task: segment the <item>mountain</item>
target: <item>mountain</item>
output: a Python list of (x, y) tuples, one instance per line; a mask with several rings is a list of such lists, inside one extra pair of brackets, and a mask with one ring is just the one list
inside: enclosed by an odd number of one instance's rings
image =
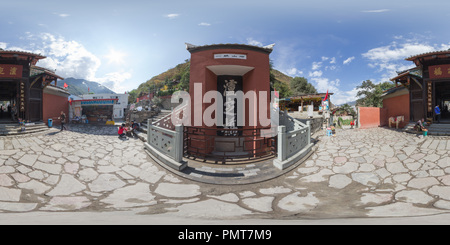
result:
[(288, 85), (290, 84), (290, 83), (293, 78), (293, 77), (287, 75), (275, 69), (272, 69), (271, 71), (272, 75), (276, 78), (275, 79)]
[(71, 78), (65, 78), (64, 80), (60, 81), (58, 85), (61, 86), (65, 83), (68, 85), (68, 91), (70, 94), (79, 96), (79, 95), (91, 93), (100, 94), (114, 94), (115, 92), (100, 84), (96, 82), (90, 81), (88, 81), (84, 79), (78, 79), (70, 77)]
[(341, 106), (345, 104), (348, 104), (350, 106), (356, 106), (357, 101), (350, 101), (352, 102), (348, 102), (341, 104), (335, 106)]

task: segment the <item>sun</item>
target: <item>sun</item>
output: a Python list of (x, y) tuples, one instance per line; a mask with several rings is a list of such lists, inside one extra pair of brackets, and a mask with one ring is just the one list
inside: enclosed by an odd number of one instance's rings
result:
[(126, 63), (124, 61), (126, 54), (126, 53), (114, 49), (110, 49), (109, 53), (106, 55), (105, 56), (105, 57), (108, 61), (109, 64), (118, 64), (118, 65)]

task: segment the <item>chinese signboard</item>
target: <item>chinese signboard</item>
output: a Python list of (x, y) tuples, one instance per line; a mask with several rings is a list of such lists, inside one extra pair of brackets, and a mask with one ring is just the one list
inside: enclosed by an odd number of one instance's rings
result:
[(433, 79), (446, 78), (450, 78), (450, 65), (438, 65), (434, 66), (430, 66), (429, 69), (429, 78)]
[(247, 55), (243, 54), (214, 54), (214, 59), (247, 59)]
[(20, 95), (19, 93), (20, 99), (20, 105), (19, 103), (20, 112), (24, 112), (25, 110), (25, 93), (24, 88), (25, 90), (25, 85), (23, 81), (21, 81), (20, 84)]
[(23, 67), (20, 65), (1, 64), (0, 65), (0, 78), (22, 78), (22, 73)]
[(111, 105), (115, 104), (115, 101), (117, 100), (84, 100), (86, 101), (81, 101), (81, 105)]
[(433, 82), (429, 81), (427, 83), (427, 104), (428, 112), (432, 112), (432, 83)]

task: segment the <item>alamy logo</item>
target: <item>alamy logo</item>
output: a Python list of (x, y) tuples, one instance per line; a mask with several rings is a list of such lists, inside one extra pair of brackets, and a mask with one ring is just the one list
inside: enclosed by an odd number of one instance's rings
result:
[[(235, 129), (246, 126), (262, 127), (266, 129), (261, 130), (261, 136), (266, 137), (271, 137), (277, 135), (277, 128), (279, 124), (279, 110), (276, 96), (272, 91), (269, 97), (269, 92), (265, 91), (261, 91), (257, 93), (253, 91), (244, 92), (240, 90), (235, 91), (236, 80), (225, 80), (224, 91), (224, 95), (217, 91), (208, 91), (203, 94), (202, 83), (194, 83), (193, 99), (187, 91), (177, 91), (172, 96), (171, 103), (178, 103), (182, 100), (181, 104), (174, 109), (171, 115), (172, 125), (194, 126), (221, 127), (225, 129)], [(226, 130), (227, 134), (232, 135), (237, 132)], [(203, 109), (205, 104), (210, 104), (204, 111)]]

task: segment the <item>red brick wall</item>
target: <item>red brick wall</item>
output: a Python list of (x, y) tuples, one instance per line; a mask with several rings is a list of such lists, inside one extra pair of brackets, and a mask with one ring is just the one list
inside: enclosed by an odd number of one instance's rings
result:
[(48, 123), (48, 119), (51, 118), (53, 119), (53, 124), (58, 124), (59, 126), (60, 122), (57, 118), (61, 115), (61, 111), (64, 111), (66, 115), (66, 122), (68, 121), (69, 117), (69, 107), (68, 97), (55, 95), (51, 94), (43, 93), (43, 120), (47, 125)]
[(409, 94), (406, 94), (394, 97), (385, 99), (383, 99), (383, 108), (387, 110), (387, 113), (385, 118), (383, 118), (383, 123), (388, 126), (388, 121), (389, 117), (405, 116), (404, 117), (404, 122), (399, 124), (399, 128), (401, 128), (405, 126), (409, 123), (410, 117), (410, 107)]
[(360, 128), (364, 129), (365, 128), (373, 128), (381, 126), (384, 126), (383, 120), (386, 116), (386, 110), (382, 108), (374, 107), (359, 107), (359, 121), (358, 123)]

